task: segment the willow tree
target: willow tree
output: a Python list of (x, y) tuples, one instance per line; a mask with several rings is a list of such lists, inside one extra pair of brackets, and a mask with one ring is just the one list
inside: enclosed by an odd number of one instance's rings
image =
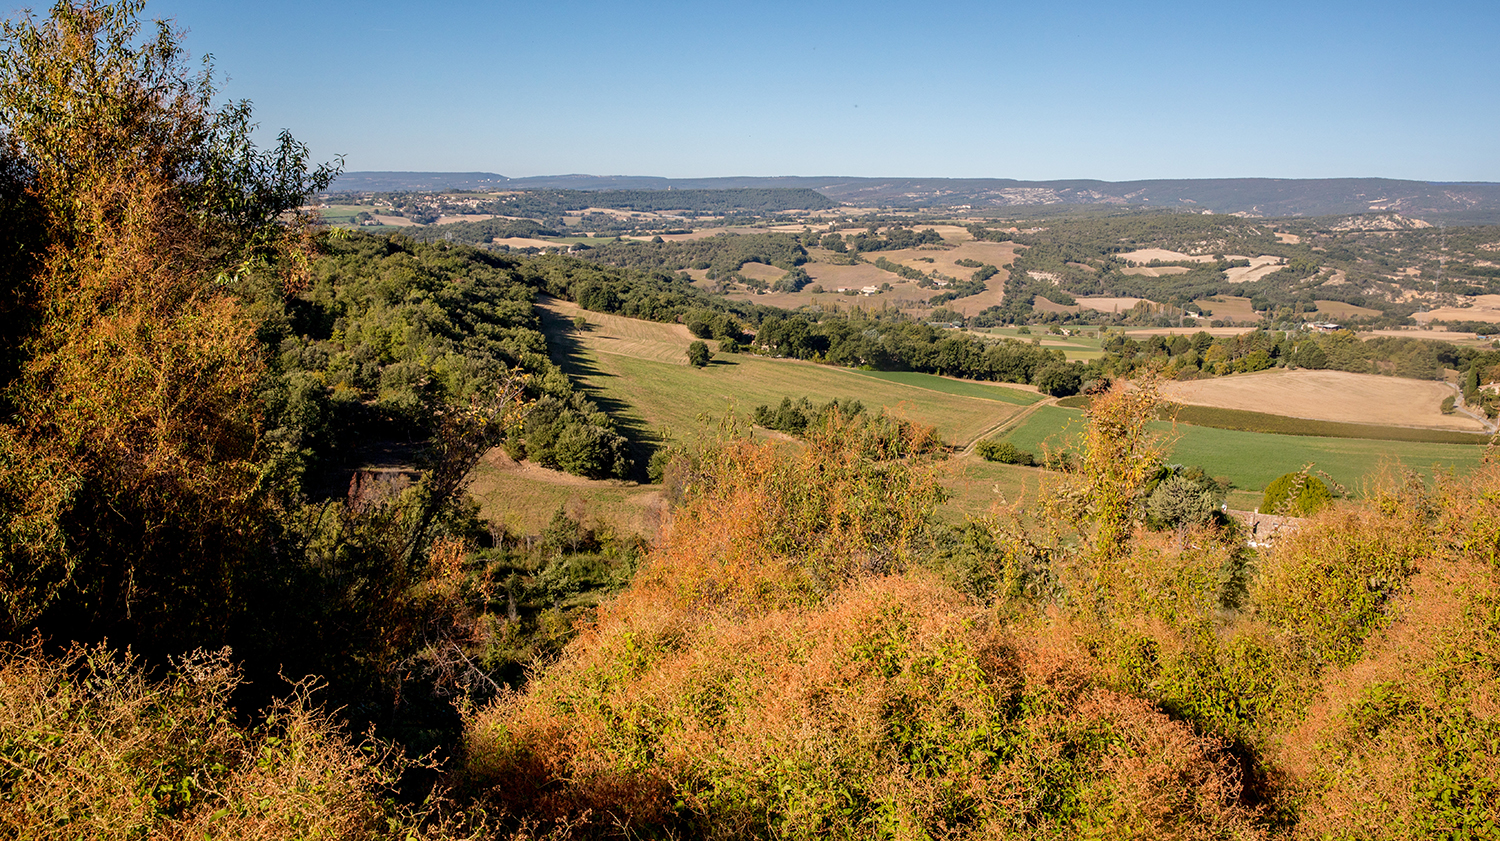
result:
[(0, 68), (0, 199), (9, 228), (0, 244), (0, 388), (0, 631), (66, 625), (72, 634), (107, 633), (157, 638), (162, 643), (211, 641), (228, 610), (238, 571), (261, 540), (265, 457), (253, 389), (265, 370), (242, 288), (249, 283), (294, 289), (306, 260), (312, 226), (298, 208), (337, 173), (333, 166), (308, 167), (308, 150), (284, 132), (275, 148), (255, 147), (249, 102), (218, 102), (212, 66), (190, 64), (178, 33), (165, 21), (142, 27), (140, 0), (64, 2), (40, 18), (27, 13), (4, 24)]

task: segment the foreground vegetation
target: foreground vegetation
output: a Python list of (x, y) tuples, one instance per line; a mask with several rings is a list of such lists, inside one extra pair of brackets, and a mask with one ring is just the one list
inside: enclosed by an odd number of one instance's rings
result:
[[(215, 106), (211, 79), (189, 74), (169, 26), (142, 41), (129, 3), (69, 5), (7, 23), (0, 80), (0, 192), (8, 217), (0, 342), (0, 835), (21, 838), (947, 837), (1416, 838), (1491, 835), (1500, 816), (1500, 469), (1487, 459), (1465, 480), (1390, 470), (1357, 500), (1339, 499), (1261, 552), (1214, 505), (1223, 489), (1201, 472), (1172, 466), (1155, 432), (1153, 388), (1098, 387), (1086, 413), (1039, 406), (1030, 417), (1075, 419), (1072, 471), (1048, 473), (1032, 497), (957, 524), (937, 519), (947, 453), (933, 428), (826, 398), (766, 408), (798, 428), (799, 440), (759, 440), (727, 418), (716, 434), (656, 457), (666, 523), (655, 545), (595, 527), (564, 503), (534, 535), (481, 521), (465, 482), (501, 446), (567, 461), (614, 449), (615, 422), (548, 357), (531, 302), (539, 290), (739, 343), (729, 308), (665, 277), (385, 239), (332, 237), (296, 211), (329, 178), (289, 136), (268, 153), (249, 144), (248, 105)], [(827, 332), (850, 348), (915, 348), (943, 371), (969, 339), (930, 341), (920, 326), (866, 313)], [(882, 381), (850, 373), (846, 378), (1003, 415), (1031, 410), (995, 386)], [(352, 471), (346, 490), (321, 487), (373, 443), (403, 460), (389, 469)], [(984, 364), (1045, 368), (1058, 360), (1023, 343), (982, 355)], [(816, 347), (792, 317), (757, 322), (778, 347)], [(717, 368), (634, 360), (701, 381)], [(812, 366), (760, 359), (736, 368), (787, 371)]]

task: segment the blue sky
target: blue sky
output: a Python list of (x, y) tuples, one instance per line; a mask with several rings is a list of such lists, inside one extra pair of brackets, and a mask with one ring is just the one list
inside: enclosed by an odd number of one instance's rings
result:
[(251, 99), (264, 130), (289, 129), (323, 160), (344, 153), (348, 170), (492, 171), (511, 176), (572, 173), (673, 176), (818, 175), (1137, 179), (1141, 178), (1374, 176), (1445, 181), (1500, 179), (1500, 2), (1028, 2), (869, 3), (381, 2), (150, 0), (146, 15), (173, 18), (185, 29), (192, 54), (213, 54), (228, 96)]

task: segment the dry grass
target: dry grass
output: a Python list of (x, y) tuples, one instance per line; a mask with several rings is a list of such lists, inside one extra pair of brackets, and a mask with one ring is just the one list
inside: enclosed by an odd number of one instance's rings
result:
[(1470, 417), (1441, 414), (1440, 403), (1454, 392), (1445, 383), (1333, 371), (1275, 369), (1256, 373), (1192, 381), (1171, 382), (1162, 389), (1165, 397), (1176, 402), (1263, 412), (1330, 421), (1473, 431), (1482, 431), (1481, 425)]
[(1261, 255), (1250, 259), (1251, 266), (1245, 267), (1234, 267), (1225, 270), (1226, 280), (1231, 283), (1245, 283), (1255, 281), (1279, 269), (1283, 262), (1283, 258), (1275, 256)]
[(1131, 297), (1076, 297), (1079, 307), (1097, 311), (1113, 313), (1117, 312), (1122, 313), (1127, 312), (1138, 303), (1146, 299)]
[[(654, 322), (586, 310), (570, 302), (540, 295), (537, 306), (557, 319), (569, 321), (576, 317), (584, 317), (588, 322), (587, 328), (577, 334), (580, 341), (594, 353), (620, 355), (687, 366), (687, 348), (695, 338), (684, 325)], [(561, 329), (554, 320), (549, 329)]]
[(1160, 248), (1148, 248), (1120, 254), (1117, 255), (1120, 260), (1144, 264), (1156, 260), (1167, 262), (1191, 261), (1198, 262), (1213, 262), (1213, 257), (1209, 255), (1188, 255), (1183, 253)]
[(1144, 266), (1128, 267), (1121, 270), (1122, 274), (1152, 277), (1161, 277), (1187, 273), (1191, 269), (1180, 266), (1160, 266), (1156, 267)]
[(748, 278), (770, 282), (780, 279), (787, 272), (777, 267), (761, 263), (747, 262), (741, 266), (740, 273)]
[(1339, 301), (1323, 300), (1314, 300), (1317, 307), (1317, 312), (1333, 318), (1345, 318), (1375, 316), (1382, 314), (1377, 310), (1358, 306)]
[(273, 707), (260, 727), (248, 731), (237, 726), (227, 700), (240, 679), (226, 652), (191, 655), (163, 682), (148, 681), (142, 669), (126, 657), (103, 650), (76, 648), (59, 659), (44, 657), (36, 647), (0, 651), (0, 756), (6, 796), (0, 799), (0, 834), (16, 839), (223, 838), (267, 840), (291, 838), (370, 839), (415, 828), (388, 800), (401, 766), (388, 751), (373, 743), (356, 744), (343, 737), (330, 719), (310, 706), (304, 691)]
[(527, 692), (480, 711), (468, 720), (467, 751), (474, 780), (542, 821), (569, 821), (590, 834), (651, 832), (709, 837), (832, 837), (1061, 838), (1096, 832), (1117, 837), (1257, 837), (1252, 813), (1240, 805), (1241, 779), (1219, 744), (1135, 698), (1102, 686), (1083, 650), (1053, 627), (1010, 633), (987, 621), (979, 605), (921, 574), (885, 574), (902, 563), (905, 531), (919, 520), (929, 485), (918, 473), (849, 461), (846, 451), (815, 446), (802, 452), (732, 445), (725, 457), (709, 456), (702, 468), (706, 481), (636, 580)]
[(1218, 300), (1202, 299), (1195, 301), (1200, 307), (1207, 310), (1211, 313), (1208, 319), (1221, 319), (1232, 320), (1236, 322), (1259, 322), (1262, 316), (1254, 310), (1250, 298), (1234, 296), (1216, 296)]
[(1500, 322), (1500, 295), (1479, 295), (1467, 299), (1471, 305), (1467, 307), (1448, 306), (1413, 314), (1413, 318), (1421, 323), (1436, 320), (1461, 321), (1477, 321), (1493, 323)]

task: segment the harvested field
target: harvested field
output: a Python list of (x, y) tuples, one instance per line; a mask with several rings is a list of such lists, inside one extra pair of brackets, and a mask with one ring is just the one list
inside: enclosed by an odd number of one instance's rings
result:
[(1252, 322), (1260, 321), (1260, 316), (1253, 308), (1250, 298), (1233, 296), (1216, 296), (1217, 300), (1205, 299), (1200, 299), (1194, 302), (1201, 308), (1211, 313), (1207, 318)]
[(497, 245), (505, 245), (515, 249), (532, 247), (537, 248), (561, 248), (566, 246), (559, 243), (547, 240), (532, 238), (512, 237), (514, 238), (498, 238), (493, 241)]
[(1249, 374), (1163, 384), (1163, 397), (1174, 402), (1237, 409), (1319, 420), (1483, 432), (1480, 422), (1459, 414), (1443, 415), (1439, 408), (1444, 398), (1455, 394), (1453, 389), (1445, 383), (1334, 371), (1290, 370), (1277, 369)]
[(652, 322), (585, 310), (573, 303), (540, 295), (537, 306), (543, 311), (544, 327), (549, 333), (563, 330), (574, 331), (569, 321), (576, 316), (583, 316), (589, 322), (588, 327), (576, 334), (581, 343), (596, 353), (620, 355), (687, 366), (687, 347), (695, 338), (684, 325)]
[(1226, 269), (1225, 274), (1227, 281), (1231, 283), (1245, 283), (1255, 281), (1279, 269), (1282, 264), (1282, 258), (1274, 256), (1264, 255), (1253, 258), (1249, 258), (1251, 265), (1247, 267), (1237, 267)]
[(747, 262), (740, 267), (740, 273), (746, 278), (771, 282), (779, 279), (788, 273), (784, 270), (767, 264), (755, 262)]
[(1120, 312), (1127, 312), (1144, 299), (1132, 297), (1074, 297), (1080, 307), (1101, 312), (1113, 313)]
[(1138, 266), (1121, 269), (1122, 274), (1152, 277), (1160, 277), (1187, 273), (1190, 269), (1180, 266), (1162, 266), (1156, 267)]
[(1069, 306), (1056, 303), (1048, 299), (1039, 296), (1034, 299), (1032, 306), (1035, 311), (1046, 313), (1063, 313), (1070, 314), (1078, 312), (1081, 308), (1077, 305)]
[(1121, 274), (1138, 274), (1143, 277), (1166, 277), (1170, 274), (1187, 274), (1190, 269), (1185, 265), (1135, 265), (1129, 268), (1122, 268)]
[(1250, 332), (1258, 328), (1253, 326), (1215, 327), (1197, 326), (1199, 327), (1145, 328), (1125, 328), (1128, 335), (1133, 338), (1147, 337), (1155, 335), (1169, 336), (1182, 335), (1190, 336), (1202, 331), (1214, 337), (1220, 337), (1235, 336)]
[(372, 214), (374, 219), (381, 225), (396, 227), (409, 227), (416, 226), (416, 223), (406, 217)]
[(1323, 300), (1314, 299), (1317, 306), (1317, 312), (1335, 318), (1346, 318), (1366, 316), (1376, 316), (1381, 314), (1379, 310), (1354, 305), (1339, 301)]
[[(661, 234), (660, 238), (667, 242), (675, 242), (688, 241), (708, 238), (723, 233), (722, 229), (709, 228), (697, 230), (690, 233), (676, 234)], [(626, 238), (650, 241), (654, 236), (632, 236)]]
[(1117, 255), (1119, 259), (1144, 264), (1154, 260), (1159, 260), (1165, 262), (1191, 261), (1198, 262), (1212, 262), (1213, 258), (1209, 255), (1189, 255), (1179, 252), (1158, 248), (1148, 248)]
[(434, 224), (437, 225), (442, 225), (460, 222), (476, 222), (496, 218), (496, 214), (467, 214), (463, 215), (448, 215), (440, 216)]
[(959, 265), (957, 261), (967, 259), (1003, 268), (1013, 262), (1017, 249), (1013, 243), (976, 242), (971, 241), (951, 248), (930, 248), (906, 249), (868, 254), (864, 258), (872, 262), (880, 257), (899, 264), (914, 268), (925, 273), (935, 269), (942, 274), (962, 280), (969, 278), (976, 268)]
[(1472, 302), (1471, 307), (1459, 307), (1449, 306), (1414, 314), (1413, 318), (1420, 323), (1436, 320), (1453, 321), (1477, 321), (1493, 323), (1500, 322), (1500, 295), (1479, 295), (1466, 299)]
[(842, 287), (858, 289), (868, 285), (878, 286), (882, 283), (900, 281), (897, 276), (866, 263), (861, 263), (849, 266), (818, 263), (809, 263), (802, 266), (812, 278), (814, 283), (821, 284), (827, 292), (833, 292)]
[(1480, 336), (1474, 333), (1439, 330), (1411, 329), (1383, 329), (1385, 330), (1361, 331), (1360, 337), (1378, 336), (1423, 339), (1448, 342), (1464, 346), (1489, 348), (1494, 339), (1488, 336)]
[(1289, 244), (1299, 244), (1301, 241), (1301, 237), (1295, 234), (1280, 232), (1274, 232), (1279, 242)]

